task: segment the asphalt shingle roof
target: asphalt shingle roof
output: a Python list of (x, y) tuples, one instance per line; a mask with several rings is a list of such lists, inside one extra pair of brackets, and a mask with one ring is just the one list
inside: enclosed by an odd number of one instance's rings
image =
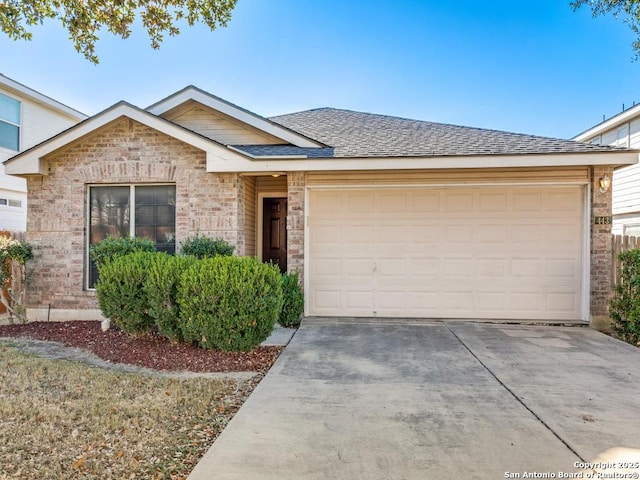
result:
[(269, 118), (274, 122), (332, 147), (328, 149), (301, 149), (285, 145), (262, 146), (237, 146), (253, 155), (292, 155), (299, 154), (317, 157), (398, 157), (415, 156), (419, 157), (440, 156), (590, 153), (620, 150), (613, 147), (588, 144), (574, 141), (423, 121), (331, 108), (320, 108)]

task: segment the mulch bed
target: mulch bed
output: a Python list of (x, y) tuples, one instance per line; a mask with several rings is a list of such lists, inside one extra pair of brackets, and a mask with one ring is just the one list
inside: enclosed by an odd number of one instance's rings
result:
[(106, 332), (102, 332), (100, 321), (73, 321), (69, 322), (34, 322), (22, 325), (0, 325), (0, 337), (19, 337), (57, 342), (89, 351), (102, 359), (115, 363), (122, 363), (166, 371), (219, 372), (266, 372), (273, 364), (284, 347), (277, 346), (257, 347), (252, 352), (228, 352), (202, 349), (192, 344), (170, 342), (156, 333), (152, 333), (136, 337), (129, 336), (123, 332), (112, 327)]

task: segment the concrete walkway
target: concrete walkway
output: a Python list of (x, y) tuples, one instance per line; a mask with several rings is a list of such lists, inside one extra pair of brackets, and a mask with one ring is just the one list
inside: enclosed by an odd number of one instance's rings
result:
[[(369, 322), (305, 320), (286, 350), (190, 476), (188, 480), (317, 479), (363, 479), (367, 480), (549, 478), (579, 471), (579, 464), (612, 447), (623, 446), (640, 448), (640, 350), (583, 327), (547, 327), (457, 322)], [(556, 475), (544, 477), (524, 476), (525, 472)]]

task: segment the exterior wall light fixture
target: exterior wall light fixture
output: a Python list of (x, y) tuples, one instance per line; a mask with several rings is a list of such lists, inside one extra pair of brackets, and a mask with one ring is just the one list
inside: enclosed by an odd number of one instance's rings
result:
[(611, 178), (606, 174), (599, 180), (600, 188), (600, 193), (606, 193), (609, 189), (611, 185)]

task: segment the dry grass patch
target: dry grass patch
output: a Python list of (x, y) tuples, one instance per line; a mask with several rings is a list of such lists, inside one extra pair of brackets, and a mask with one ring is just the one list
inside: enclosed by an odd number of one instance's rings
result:
[(25, 354), (7, 345), (0, 346), (0, 478), (39, 479), (177, 479), (186, 477), (244, 399), (257, 380), (239, 384), (232, 380), (219, 380), (203, 378), (175, 379), (122, 373), (95, 368), (68, 361), (44, 359)]

